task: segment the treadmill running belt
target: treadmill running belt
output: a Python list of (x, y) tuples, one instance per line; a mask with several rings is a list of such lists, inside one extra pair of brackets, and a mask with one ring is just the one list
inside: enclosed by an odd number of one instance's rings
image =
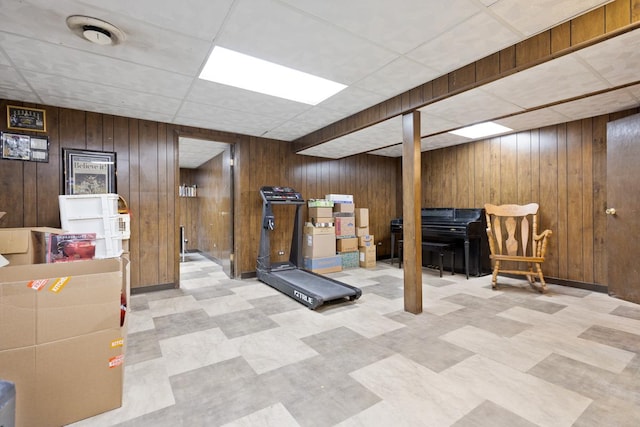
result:
[(290, 283), (295, 284), (302, 289), (315, 294), (326, 301), (354, 295), (356, 294), (355, 290), (340, 285), (329, 279), (306, 272), (302, 270), (295, 269), (276, 272), (272, 271), (270, 274)]

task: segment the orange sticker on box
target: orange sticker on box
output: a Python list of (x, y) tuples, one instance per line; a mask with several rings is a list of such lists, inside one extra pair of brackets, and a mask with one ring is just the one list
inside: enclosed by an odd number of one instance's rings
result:
[(122, 347), (124, 344), (124, 338), (120, 338), (111, 342), (111, 348), (113, 348)]
[(117, 356), (111, 357), (109, 360), (109, 368), (114, 368), (119, 366), (123, 364), (124, 362), (124, 355), (119, 355)]
[(65, 277), (57, 278), (54, 283), (53, 283), (49, 289), (50, 291), (55, 293), (59, 293), (69, 281), (72, 278), (69, 276), (70, 277)]
[(28, 287), (37, 291), (39, 291), (45, 287), (49, 279), (41, 279), (39, 280), (33, 280), (28, 283), (27, 286)]

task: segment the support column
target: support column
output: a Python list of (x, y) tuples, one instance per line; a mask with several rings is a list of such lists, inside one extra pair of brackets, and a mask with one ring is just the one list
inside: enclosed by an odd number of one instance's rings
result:
[(421, 152), (420, 129), (420, 111), (414, 111), (403, 115), (403, 143), (402, 172), (403, 194), (403, 255), (404, 277), (404, 310), (415, 314), (422, 313), (422, 240), (421, 217)]

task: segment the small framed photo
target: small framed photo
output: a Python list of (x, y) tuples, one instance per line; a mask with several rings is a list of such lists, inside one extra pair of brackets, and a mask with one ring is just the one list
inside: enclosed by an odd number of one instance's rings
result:
[(39, 109), (26, 107), (7, 105), (7, 128), (11, 130), (25, 130), (37, 132), (46, 132), (46, 111), (43, 109)]
[(106, 152), (63, 148), (63, 162), (64, 194), (68, 195), (81, 194), (99, 194), (116, 193), (116, 153), (112, 152)]
[(23, 160), (31, 160), (31, 136), (12, 133), (2, 132), (1, 138), (2, 140), (2, 159)]
[(42, 136), (35, 137), (33, 135), (30, 139), (31, 156), (30, 160), (38, 162), (49, 162), (49, 142), (48, 137)]

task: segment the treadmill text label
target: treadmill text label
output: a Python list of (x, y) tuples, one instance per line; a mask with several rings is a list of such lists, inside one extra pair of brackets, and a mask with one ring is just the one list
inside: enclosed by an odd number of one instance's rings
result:
[(310, 304), (312, 304), (314, 299), (296, 290), (293, 291), (295, 297), (300, 299)]

